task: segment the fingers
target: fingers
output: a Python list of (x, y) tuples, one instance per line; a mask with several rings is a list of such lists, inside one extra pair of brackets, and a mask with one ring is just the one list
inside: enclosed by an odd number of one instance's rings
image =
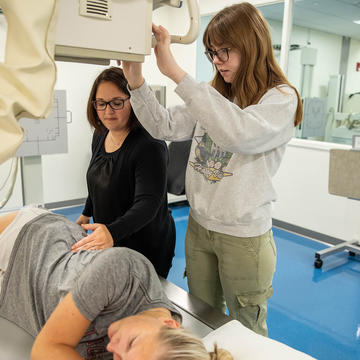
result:
[(153, 22), (152, 24), (152, 31), (154, 34), (154, 36), (156, 32), (157, 34), (158, 30), (158, 26), (156, 26)]
[(160, 31), (160, 27), (155, 25), (156, 24), (152, 24), (152, 31), (157, 41), (159, 41), (161, 33)]
[(160, 25), (158, 26), (153, 23), (152, 26), (152, 31), (157, 41), (159, 41), (166, 40), (168, 37), (169, 39), (169, 33), (167, 30), (167, 29)]
[(81, 224), (82, 228), (86, 230), (94, 230), (99, 227), (100, 224), (94, 223), (92, 224)]
[(75, 248), (72, 249), (72, 252), (87, 251), (91, 251), (100, 250), (103, 248), (96, 245), (95, 245), (91, 242), (89, 243), (87, 243), (79, 247)]
[(89, 223), (90, 219), (91, 218), (84, 215), (80, 215), (78, 219), (76, 220), (76, 224), (82, 225), (81, 224)]
[(76, 252), (82, 250), (87, 250), (96, 246), (93, 242), (92, 234), (83, 238), (72, 246), (72, 251)]
[(88, 230), (93, 230), (93, 232), (76, 243), (72, 247), (72, 251), (77, 252), (81, 250), (98, 250), (111, 247), (115, 244), (114, 243), (113, 238), (105, 225), (97, 223), (92, 224), (83, 224), (82, 227)]
[(166, 28), (165, 28), (161, 25), (160, 24), (158, 28), (159, 32), (161, 32), (163, 35), (168, 36), (169, 36), (169, 33)]

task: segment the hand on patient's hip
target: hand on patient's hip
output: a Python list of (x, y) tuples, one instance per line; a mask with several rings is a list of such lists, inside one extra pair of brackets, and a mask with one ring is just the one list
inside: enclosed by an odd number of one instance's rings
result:
[(93, 232), (79, 241), (72, 246), (72, 251), (76, 252), (82, 250), (99, 250), (112, 247), (114, 243), (112, 236), (106, 226), (98, 223), (92, 224), (81, 224), (82, 228), (87, 231), (90, 230)]

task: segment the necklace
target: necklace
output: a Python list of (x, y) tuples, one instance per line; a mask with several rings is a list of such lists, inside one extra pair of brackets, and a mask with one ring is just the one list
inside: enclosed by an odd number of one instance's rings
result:
[(109, 133), (109, 137), (112, 144), (116, 147), (120, 147), (122, 144), (128, 133), (127, 131), (123, 137), (120, 142), (116, 143), (114, 140), (112, 135), (110, 131)]

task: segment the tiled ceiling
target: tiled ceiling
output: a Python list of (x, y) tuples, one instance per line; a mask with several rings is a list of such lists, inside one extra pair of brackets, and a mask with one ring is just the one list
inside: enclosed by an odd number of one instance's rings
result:
[[(295, 0), (293, 12), (293, 24), (301, 26), (311, 28), (339, 35), (346, 36), (360, 40), (360, 24), (354, 24), (354, 20), (360, 20), (360, 0)], [(282, 21), (283, 16), (283, 8), (285, 6), (281, 3), (261, 7), (259, 8), (266, 18)]]

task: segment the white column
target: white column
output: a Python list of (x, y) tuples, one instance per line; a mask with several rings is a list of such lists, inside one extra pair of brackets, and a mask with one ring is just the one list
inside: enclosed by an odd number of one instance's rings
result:
[(290, 40), (292, 24), (293, 8), (294, 0), (284, 0), (284, 11), (282, 31), (281, 51), (280, 56), (280, 66), (285, 74), (287, 74), (288, 62), (290, 44)]
[(22, 157), (21, 160), (22, 187), (23, 195), (23, 205), (36, 204), (43, 204), (43, 188), (42, 165), (42, 160), (41, 156), (29, 156), (27, 157)]

